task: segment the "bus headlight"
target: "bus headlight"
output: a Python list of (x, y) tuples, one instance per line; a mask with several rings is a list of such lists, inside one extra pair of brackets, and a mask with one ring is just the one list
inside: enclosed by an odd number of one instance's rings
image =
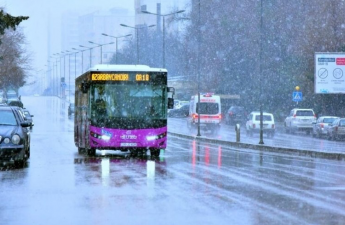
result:
[(167, 136), (167, 132), (163, 132), (165, 133), (162, 133), (158, 135), (151, 135), (146, 137), (147, 140), (150, 141), (157, 140), (163, 138)]
[(112, 135), (105, 134), (101, 135), (91, 131), (90, 134), (92, 137), (103, 140), (107, 141), (110, 140), (111, 136)]
[(145, 138), (149, 141), (152, 141), (157, 139), (157, 136), (155, 135), (153, 136), (148, 136)]
[(108, 141), (109, 139), (110, 141), (110, 136), (105, 135), (101, 135), (103, 136), (100, 136), (100, 139)]

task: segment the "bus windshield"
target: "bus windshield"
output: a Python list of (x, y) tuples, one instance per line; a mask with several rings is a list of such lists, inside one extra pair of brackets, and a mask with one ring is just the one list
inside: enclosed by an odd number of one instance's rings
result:
[(164, 85), (144, 84), (105, 83), (97, 83), (90, 86), (90, 92), (91, 121), (96, 124), (105, 119), (115, 121), (121, 119), (133, 119), (140, 120), (165, 119), (167, 110), (164, 93), (165, 87)]

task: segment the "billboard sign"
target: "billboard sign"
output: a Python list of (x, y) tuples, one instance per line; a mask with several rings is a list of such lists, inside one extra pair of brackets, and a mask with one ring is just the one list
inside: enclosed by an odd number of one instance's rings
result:
[(315, 90), (313, 91), (317, 94), (338, 94), (345, 93), (345, 53), (315, 53), (315, 71), (314, 78), (315, 76), (314, 84)]

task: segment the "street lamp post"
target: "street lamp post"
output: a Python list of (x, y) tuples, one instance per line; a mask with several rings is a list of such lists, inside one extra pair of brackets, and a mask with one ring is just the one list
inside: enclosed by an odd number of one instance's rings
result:
[(75, 59), (75, 64), (74, 62), (75, 68), (75, 80), (76, 78), (76, 56), (77, 52), (74, 53)]
[(57, 56), (59, 56), (59, 53), (55, 53), (55, 54), (52, 55), (54, 56), (50, 56), (55, 59), (55, 69), (54, 66), (54, 62), (53, 65), (52, 82), (52, 94), (53, 96), (55, 92), (57, 85), (56, 87), (56, 82), (55, 73), (57, 78), (57, 72), (58, 74), (57, 67)]
[(117, 64), (117, 58), (118, 44), (118, 38), (126, 37), (131, 36), (133, 35), (131, 34), (126, 35), (122, 36), (118, 36), (118, 37), (113, 36), (103, 33), (102, 34), (102, 35), (114, 38), (116, 39), (116, 44), (115, 59), (115, 64)]
[[(60, 78), (61, 94), (60, 92), (62, 98), (65, 98), (65, 90), (64, 88), (66, 76), (65, 75), (66, 66), (65, 59), (66, 54), (70, 51), (67, 50), (65, 51), (60, 52), (63, 54), (64, 61), (63, 59), (64, 63), (64, 67), (63, 78), (64, 79)], [(63, 79), (63, 83), (62, 81)]]
[[(58, 96), (59, 94), (59, 77), (61, 81), (61, 54), (63, 53), (55, 53), (56, 56), (59, 57), (59, 62), (57, 58), (56, 59), (56, 76), (54, 84), (55, 82), (55, 95)], [(58, 75), (60, 72), (60, 78)], [(59, 68), (58, 65), (58, 61), (59, 63)]]
[(89, 43), (97, 45), (97, 47), (100, 47), (100, 54), (101, 62), (100, 62), (102, 65), (102, 57), (103, 59), (102, 54), (102, 46), (107, 45), (113, 44), (114, 42), (107, 43), (103, 44), (99, 44), (91, 41), (89, 41)]
[[(139, 64), (139, 47), (138, 34), (138, 30), (144, 28), (145, 28), (145, 26), (141, 27), (135, 27), (124, 24), (120, 24), (121, 26), (131, 28), (136, 30), (137, 47), (137, 64)], [(153, 27), (156, 25), (149, 25), (151, 26), (147, 26), (149, 27)]]
[(82, 50), (74, 48), (71, 49), (79, 51), (82, 53), (81, 60), (82, 61), (81, 66), (82, 64), (81, 69), (81, 74), (83, 74), (83, 52), (87, 50), (88, 49)]
[(69, 59), (68, 58), (69, 62), (69, 77), (68, 80), (69, 78), (68, 83), (68, 100), (70, 103), (70, 91), (71, 93), (70, 84), (70, 55), (73, 53), (69, 54), (68, 53)]
[[(55, 95), (58, 96), (59, 85), (57, 84), (59, 84), (58, 80), (59, 80), (58, 76), (59, 72), (61, 76), (61, 60), (60, 53), (55, 53), (55, 54), (59, 59), (59, 61), (56, 57), (56, 63), (55, 67), (56, 67), (55, 77), (56, 75), (54, 84), (55, 88)], [(58, 61), (59, 63), (59, 68), (58, 65)]]
[[(73, 50), (78, 51), (78, 52), (75, 52), (75, 63), (76, 61), (76, 54), (79, 52), (81, 52), (82, 54), (81, 59), (82, 61), (81, 66), (82, 64), (82, 68), (83, 70), (83, 52), (86, 50), (75, 49), (77, 48), (72, 48)], [(76, 72), (76, 62), (75, 64), (75, 74)], [(81, 75), (83, 72), (81, 69)], [(76, 79), (76, 74), (75, 77)]]
[(78, 46), (88, 49), (90, 49), (90, 67), (89, 65), (90, 69), (92, 65), (91, 62), (92, 64), (91, 57), (93, 47), (88, 47), (81, 45)]
[(184, 12), (186, 10), (181, 10), (166, 14), (160, 14), (154, 13), (144, 10), (140, 12), (142, 12), (148, 14), (150, 14), (159, 16), (163, 17), (163, 44), (162, 48), (163, 52), (163, 68), (165, 68), (165, 17), (168, 16)]
[(71, 78), (70, 73), (70, 57), (73, 53), (75, 56), (75, 64), (74, 62), (75, 66), (75, 79), (76, 77), (76, 54), (77, 52), (66, 51), (71, 53), (69, 55), (68, 53), (69, 59), (68, 58), (69, 62), (69, 67), (68, 71), (69, 70), (68, 85), (68, 91), (69, 89), (68, 94), (68, 98), (70, 103), (71, 88), (71, 86), (70, 79), (71, 81), (70, 76)]
[(263, 10), (262, 1), (264, 0), (261, 0), (260, 3), (260, 137), (259, 144), (264, 144), (263, 139), (263, 117), (262, 100), (263, 102), (262, 95), (262, 38), (263, 32), (262, 34), (263, 26)]

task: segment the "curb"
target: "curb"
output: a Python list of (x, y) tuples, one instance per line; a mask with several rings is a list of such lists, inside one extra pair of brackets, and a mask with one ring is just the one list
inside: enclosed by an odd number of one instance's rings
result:
[(213, 139), (202, 137), (192, 136), (178, 133), (168, 132), (168, 134), (175, 136), (189, 139), (194, 140), (198, 140), (203, 142), (223, 144), (226, 145), (233, 147), (240, 148), (244, 148), (256, 150), (266, 152), (282, 153), (286, 153), (290, 154), (293, 153), (293, 155), (302, 156), (308, 156), (314, 158), (334, 159), (339, 160), (345, 160), (345, 153), (333, 152), (319, 152), (314, 150), (306, 149), (295, 149), (284, 147), (277, 147), (265, 145), (253, 144), (237, 142), (227, 141), (223, 140)]

